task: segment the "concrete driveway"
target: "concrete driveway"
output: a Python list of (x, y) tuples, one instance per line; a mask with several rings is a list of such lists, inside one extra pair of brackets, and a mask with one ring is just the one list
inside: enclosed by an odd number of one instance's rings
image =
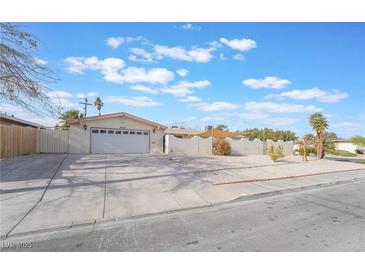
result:
[[(67, 228), (83, 224), (90, 224), (108, 219), (122, 218), (194, 207), (204, 206), (228, 201), (246, 195), (271, 192), (275, 190), (299, 187), (310, 184), (317, 184), (324, 181), (356, 176), (351, 173), (318, 178), (309, 182), (302, 179), (285, 180), (281, 182), (261, 182), (246, 184), (224, 185), (214, 185), (212, 179), (225, 177), (229, 174), (257, 176), (263, 173), (260, 168), (265, 168), (266, 175), (270, 170), (278, 170), (277, 164), (283, 170), (289, 169), (281, 165), (292, 165), (292, 161), (281, 163), (273, 163), (262, 157), (175, 157), (171, 161), (166, 155), (142, 155), (92, 154), (86, 155), (40, 154), (1, 160), (1, 236), (53, 229)], [(363, 165), (350, 163), (341, 163), (342, 168), (364, 167)]]

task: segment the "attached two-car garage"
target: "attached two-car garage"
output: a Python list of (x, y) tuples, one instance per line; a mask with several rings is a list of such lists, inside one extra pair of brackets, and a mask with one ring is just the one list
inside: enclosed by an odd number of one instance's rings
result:
[(163, 135), (167, 127), (163, 125), (123, 112), (69, 120), (70, 127), (69, 132), (69, 149), (70, 153), (118, 153), (122, 154), (127, 153), (163, 153)]
[(91, 153), (149, 153), (150, 135), (149, 131), (139, 130), (120, 129), (106, 128), (91, 128)]

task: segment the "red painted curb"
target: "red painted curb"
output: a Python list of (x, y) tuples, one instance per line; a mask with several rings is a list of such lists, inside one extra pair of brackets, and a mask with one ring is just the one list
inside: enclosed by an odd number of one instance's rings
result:
[(363, 170), (365, 170), (365, 168), (357, 168), (359, 169), (354, 169), (339, 171), (322, 172), (309, 174), (292, 176), (278, 177), (273, 178), (255, 179), (243, 180), (231, 181), (219, 183), (213, 183), (213, 185), (222, 185), (231, 184), (246, 183), (264, 181), (270, 181), (284, 179), (288, 179), (304, 177), (311, 176), (328, 174), (345, 172)]

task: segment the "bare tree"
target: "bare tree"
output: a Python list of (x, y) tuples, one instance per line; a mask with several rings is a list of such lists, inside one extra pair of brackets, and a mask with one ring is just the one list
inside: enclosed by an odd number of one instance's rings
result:
[(38, 43), (32, 35), (26, 32), (22, 31), (21, 27), (13, 25), (9, 23), (0, 23), (0, 97), (1, 101), (6, 101), (38, 114), (49, 114), (53, 115), (59, 113), (59, 106), (52, 101), (47, 95), (50, 90), (46, 85), (56, 80), (51, 71), (40, 59), (36, 58)]

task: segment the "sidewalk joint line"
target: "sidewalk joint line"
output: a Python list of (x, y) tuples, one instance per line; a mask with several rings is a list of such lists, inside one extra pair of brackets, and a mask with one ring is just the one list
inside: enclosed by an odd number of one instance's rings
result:
[(14, 229), (30, 214), (42, 200), (45, 195), (46, 191), (47, 191), (49, 186), (56, 175), (60, 169), (63, 164), (65, 160), (68, 156), (70, 154), (66, 154), (57, 167), (53, 175), (50, 179), (47, 185), (38, 201), (32, 206), (18, 222), (6, 233), (5, 238), (7, 238)]

